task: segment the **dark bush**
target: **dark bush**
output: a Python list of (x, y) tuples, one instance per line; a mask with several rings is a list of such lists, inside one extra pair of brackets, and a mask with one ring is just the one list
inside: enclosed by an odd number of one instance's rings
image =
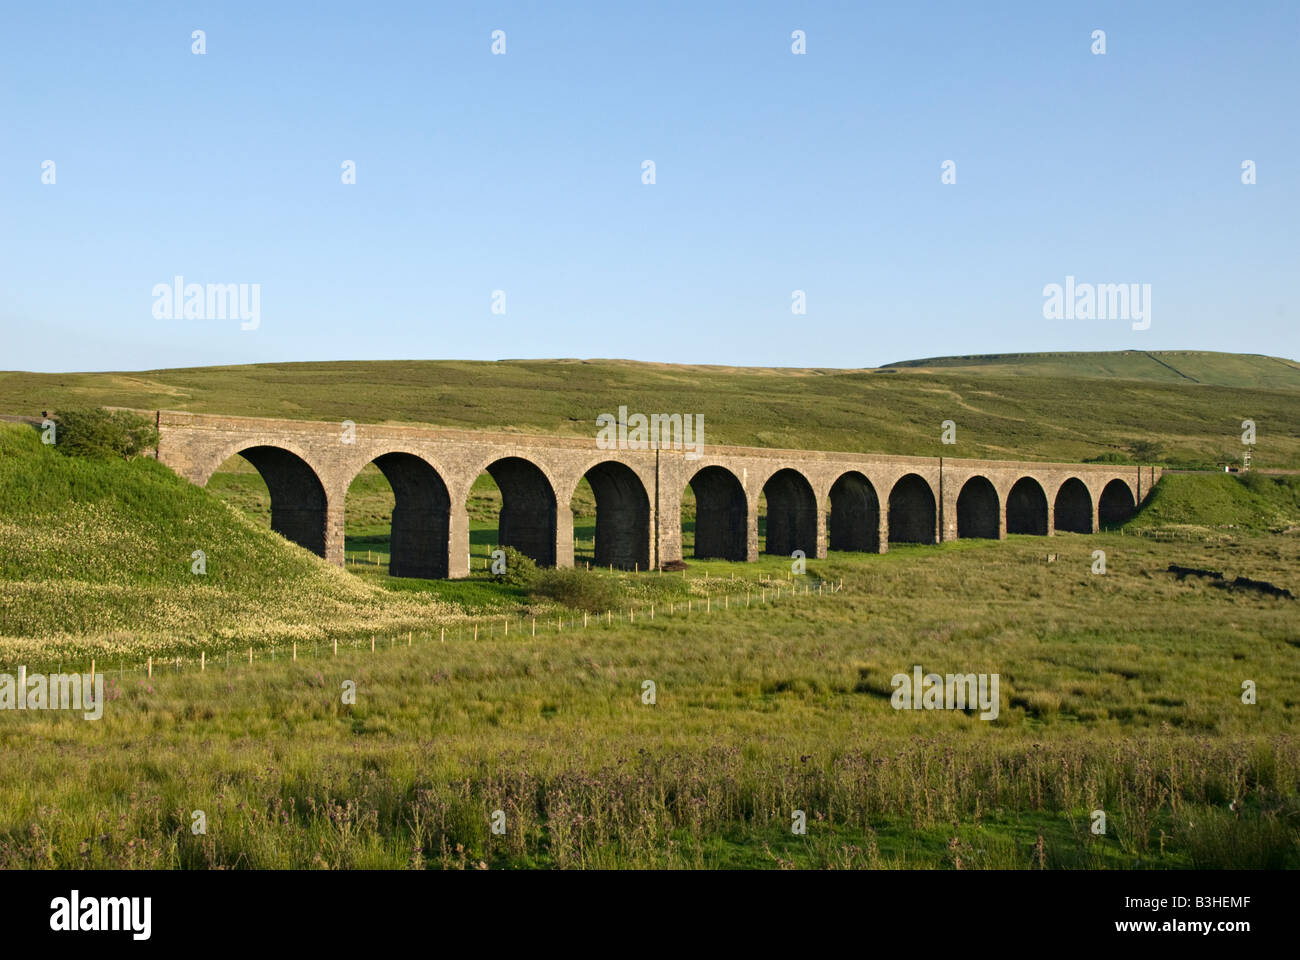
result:
[(57, 425), (55, 433), (55, 447), (65, 455), (101, 458), (119, 457), (128, 460), (157, 446), (158, 435), (155, 423), (147, 417), (125, 410), (109, 410), (97, 407), (62, 409), (53, 417)]
[(1131, 464), (1134, 462), (1127, 454), (1114, 452), (1109, 452), (1095, 456), (1084, 458), (1083, 463), (1116, 464)]
[(1159, 443), (1152, 441), (1136, 441), (1129, 444), (1129, 452), (1135, 460), (1141, 463), (1157, 463), (1163, 458), (1163, 448)]

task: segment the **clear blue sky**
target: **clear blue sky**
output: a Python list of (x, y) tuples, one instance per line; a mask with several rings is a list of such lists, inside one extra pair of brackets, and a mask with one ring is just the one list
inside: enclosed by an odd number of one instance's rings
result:
[[(1299, 355), (1300, 3), (1218, 3), (485, 3), (53, 2), (5, 3), (0, 19), (0, 369), (85, 370), (317, 359), (596, 357), (735, 364), (857, 367), (922, 356), (1010, 351), (1187, 348)], [(1044, 320), (1042, 287), (1070, 275), (1082, 282), (1152, 284), (1152, 328), (1138, 332), (1125, 320)], [(189, 282), (261, 284), (261, 327), (249, 332), (230, 320), (155, 320), (151, 288), (180, 274)], [(793, 290), (807, 291), (807, 316), (791, 315)], [(1090, 53), (1092, 30), (1106, 30), (1107, 55)], [(191, 30), (206, 30), (206, 55), (191, 54)], [(806, 30), (807, 55), (791, 54), (792, 30)], [(1241, 161), (1255, 160), (1258, 183), (1241, 184)], [(357, 185), (340, 183), (342, 161), (356, 161)], [(494, 29), (506, 31), (507, 55), (490, 53)], [(943, 161), (956, 162), (957, 184), (940, 184)], [(656, 185), (641, 184), (641, 162), (656, 162)], [(490, 312), (495, 289), (506, 291), (506, 315)], [(56, 161), (56, 184), (41, 184), (44, 160)]]

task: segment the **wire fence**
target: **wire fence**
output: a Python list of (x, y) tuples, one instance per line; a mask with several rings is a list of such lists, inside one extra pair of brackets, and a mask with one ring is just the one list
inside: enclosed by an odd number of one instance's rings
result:
[[(575, 563), (583, 564), (588, 570), (594, 567), (607, 566), (611, 569), (639, 572), (640, 568), (638, 564), (624, 565), (613, 564), (605, 565), (597, 563), (595, 541), (591, 539), (584, 540), (574, 539), (574, 555)], [(389, 566), (391, 562), (391, 553), (386, 553), (371, 549), (365, 550), (344, 550), (345, 566), (363, 566), (382, 567)], [(485, 569), (491, 570), (492, 558), (488, 557), (471, 558), (470, 565), (472, 570), (479, 564)]]
[(1236, 534), (1229, 532), (1202, 530), (1182, 530), (1171, 528), (1145, 529), (1138, 528), (1122, 528), (1119, 532), (1121, 536), (1134, 536), (1161, 542), (1195, 542), (1222, 541), (1235, 539)]
[[(403, 630), (372, 634), (367, 638), (355, 634), (309, 641), (242, 647), (222, 646), (211, 653), (201, 649), (196, 656), (168, 655), (128, 661), (124, 658), (90, 658), (89, 663), (60, 660), (38, 664), (47, 673), (63, 674), (65, 665), (82, 675), (126, 678), (138, 676), (145, 679), (188, 671), (228, 670), (243, 665), (333, 659), (343, 654), (395, 650), (400, 647), (496, 638), (528, 638), (619, 626), (647, 626), (657, 619), (704, 616), (796, 598), (826, 598), (843, 591), (845, 582), (807, 578), (801, 583), (792, 579), (786, 582), (775, 580), (746, 583), (746, 592), (714, 594), (666, 602), (644, 602), (601, 612), (562, 611), (548, 615), (507, 614), (456, 619), (425, 630)], [(0, 667), (0, 672), (12, 675), (42, 673), (30, 663)]]
[(360, 565), (377, 566), (389, 566), (391, 555), (372, 550), (358, 551), (344, 551), (345, 565), (356, 566)]

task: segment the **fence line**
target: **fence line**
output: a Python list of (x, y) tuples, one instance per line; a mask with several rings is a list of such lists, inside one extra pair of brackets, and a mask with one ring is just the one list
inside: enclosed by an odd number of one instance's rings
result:
[[(818, 580), (801, 584), (776, 581), (759, 581), (758, 588), (746, 581), (745, 606), (795, 597), (830, 596), (843, 591), (843, 578), (837, 581)], [(200, 649), (196, 657), (146, 657), (144, 661), (128, 663), (125, 658), (119, 658), (116, 664), (108, 661), (108, 669), (98, 669), (108, 682), (114, 675), (123, 680), (128, 672), (152, 681), (155, 670), (175, 674), (196, 666), (199, 673), (206, 672), (206, 649)], [(484, 627), (487, 637), (510, 635), (510, 617), (497, 615), (481, 618), (469, 618), (456, 622), (453, 640), (460, 641), (468, 636), (477, 641), (480, 627)], [(656, 606), (654, 600), (640, 606), (633, 605), (616, 611), (611, 607), (605, 611), (603, 626), (607, 629), (617, 625), (637, 626), (637, 612), (642, 612), (641, 623), (654, 622)], [(589, 612), (583, 612), (580, 627), (576, 610), (567, 617), (562, 613), (554, 619), (542, 619), (541, 629), (553, 628), (556, 635), (562, 635), (565, 630), (585, 630), (589, 627)], [(694, 607), (692, 597), (683, 608), (678, 608), (675, 601), (670, 601), (667, 616), (688, 619), (712, 615), (712, 595), (707, 593), (705, 608)], [(276, 662), (277, 644), (271, 644), (263, 648), (247, 647), (248, 665), (253, 665), (261, 654), (264, 662)], [(332, 653), (321, 657), (319, 650), (320, 641), (312, 641), (312, 660), (332, 660), (339, 656), (339, 638), (333, 637), (324, 642), (332, 645)], [(407, 630), (388, 635), (390, 651), (396, 648), (397, 635), (405, 632), (409, 648), (419, 630)], [(20, 669), (28, 674), (39, 673), (26, 663), (3, 671), (16, 675)], [(291, 641), (288, 645), (290, 661), (299, 661), (298, 641)], [(438, 624), (438, 643), (447, 643), (448, 624)], [(519, 636), (525, 636), (525, 617), (520, 613), (515, 630)], [(224, 670), (229, 671), (231, 647), (216, 651), (224, 654)], [(352, 638), (352, 652), (364, 651), (360, 635)], [(532, 614), (530, 636), (535, 638), (539, 626), (537, 617)], [(729, 611), (732, 594), (722, 594), (723, 612)], [(421, 639), (421, 644), (434, 643), (434, 632), (428, 631)], [(597, 612), (590, 620), (594, 626), (601, 626), (602, 616)], [(100, 653), (90, 659), (90, 671), (93, 676)], [(370, 653), (376, 652), (376, 634), (370, 636)], [(57, 670), (44, 672), (63, 673), (64, 661), (57, 661)], [(661, 620), (664, 615), (661, 603), (658, 609)], [(736, 595), (738, 604), (742, 595)]]

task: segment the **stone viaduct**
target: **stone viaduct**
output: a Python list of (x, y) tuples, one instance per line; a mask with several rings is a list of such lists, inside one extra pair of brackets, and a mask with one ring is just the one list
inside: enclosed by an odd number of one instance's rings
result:
[(706, 446), (695, 460), (679, 449), (603, 450), (591, 439), (385, 425), (356, 424), (352, 438), (340, 423), (262, 419), (157, 411), (159, 460), (196, 484), (204, 485), (225, 460), (238, 453), (259, 470), (270, 492), (273, 530), (334, 563), (344, 563), (344, 503), (349, 484), (372, 461), (384, 472), (394, 492), (389, 573), (402, 577), (455, 578), (469, 574), (469, 528), (466, 504), (472, 483), (486, 470), (502, 491), (498, 543), (515, 547), (544, 565), (573, 566), (572, 494), (585, 476), (596, 498), (596, 563), (646, 570), (682, 558), (681, 500), (688, 484), (696, 497), (695, 556), (753, 561), (759, 553), (759, 496), (766, 494), (766, 553), (825, 558), (828, 549), (885, 552), (891, 543), (930, 543), (962, 537), (1003, 538), (1009, 533), (1093, 532), (1102, 523), (1125, 518), (1141, 503), (1160, 476), (1160, 467), (973, 460), (737, 447)]

